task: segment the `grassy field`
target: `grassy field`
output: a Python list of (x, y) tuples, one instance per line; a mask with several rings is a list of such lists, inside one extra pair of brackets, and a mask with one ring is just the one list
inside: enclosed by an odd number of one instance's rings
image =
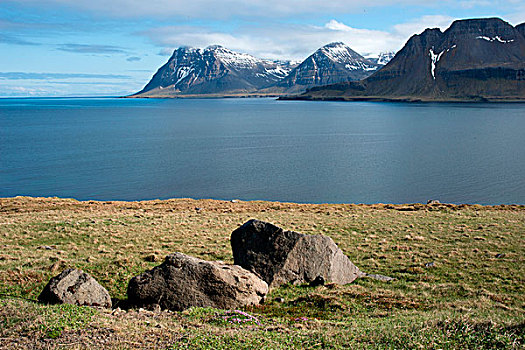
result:
[[(525, 207), (521, 206), (387, 205), (313, 205), (266, 202), (235, 202), (181, 199), (140, 202), (81, 202), (73, 200), (17, 197), (0, 200), (0, 349), (106, 348), (211, 349), (275, 349), (310, 348), (397, 349), (410, 348), (433, 349), (523, 349), (525, 342)], [(234, 325), (223, 318), (226, 311), (206, 308), (195, 308), (180, 312), (137, 310), (105, 310), (67, 305), (47, 306), (36, 303), (36, 298), (49, 279), (68, 267), (80, 268), (92, 275), (117, 299), (125, 301), (127, 283), (131, 277), (159, 264), (167, 253), (178, 251), (208, 260), (233, 261), (228, 237), (234, 229), (251, 218), (270, 221), (284, 228), (310, 234), (329, 235), (362, 271), (395, 277), (393, 282), (385, 282), (364, 278), (345, 286), (286, 286), (272, 291), (263, 305), (242, 310), (258, 319)]]

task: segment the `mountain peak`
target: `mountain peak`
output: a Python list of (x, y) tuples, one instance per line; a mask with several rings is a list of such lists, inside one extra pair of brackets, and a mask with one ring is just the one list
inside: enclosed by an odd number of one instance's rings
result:
[(341, 42), (333, 42), (323, 46), (317, 50), (294, 69), (290, 73), (287, 77), (276, 85), (286, 88), (286, 92), (296, 92), (310, 87), (356, 80), (366, 77), (379, 68), (379, 65), (365, 58), (353, 50), (345, 44)]
[(446, 34), (451, 34), (474, 37), (482, 36), (483, 37), (491, 37), (512, 35), (515, 29), (513, 26), (499, 18), (481, 18), (479, 19), (467, 19), (454, 21), (450, 27), (446, 30)]
[(192, 53), (198, 51), (199, 49), (189, 46), (181, 46), (173, 51), (172, 57), (177, 55), (179, 53)]
[(205, 49), (211, 51), (224, 49), (224, 47), (220, 45), (210, 45)]
[(500, 18), (496, 17), (491, 17), (487, 18), (464, 19), (455, 20), (448, 29), (454, 29), (464, 27), (482, 27), (502, 25), (511, 25), (507, 22), (506, 22)]
[(323, 46), (321, 49), (324, 48), (341, 47), (341, 46), (346, 47), (346, 46), (347, 45), (342, 42), (332, 42), (330, 43), (329, 43)]
[(331, 60), (335, 62), (343, 64), (352, 63), (355, 61), (359, 61), (366, 60), (365, 58), (353, 50), (345, 44), (341, 42), (333, 42), (322, 47), (315, 52), (312, 56), (318, 59), (322, 56), (326, 56)]

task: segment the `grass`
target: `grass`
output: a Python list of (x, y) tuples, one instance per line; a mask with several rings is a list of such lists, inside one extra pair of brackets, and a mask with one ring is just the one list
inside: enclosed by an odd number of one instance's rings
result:
[[(394, 349), (409, 348), (440, 349), (463, 349), (524, 348), (525, 300), (525, 206), (385, 205), (315, 205), (263, 202), (235, 202), (181, 199), (141, 202), (81, 202), (67, 199), (18, 197), (0, 200), (0, 348), (112, 348), (206, 349), (257, 348), (265, 349), (318, 348)], [(396, 277), (393, 282), (384, 282), (363, 278), (345, 286), (284, 286), (272, 291), (264, 304), (241, 310), (257, 318), (258, 322), (227, 322), (224, 310), (196, 308), (177, 313), (144, 311), (99, 310), (68, 305), (46, 306), (34, 302), (47, 281), (67, 267), (81, 268), (100, 282), (114, 298), (125, 299), (127, 284), (130, 278), (160, 263), (165, 255), (178, 251), (208, 260), (232, 261), (229, 237), (232, 231), (250, 218), (270, 221), (284, 228), (310, 234), (329, 235), (362, 271)]]

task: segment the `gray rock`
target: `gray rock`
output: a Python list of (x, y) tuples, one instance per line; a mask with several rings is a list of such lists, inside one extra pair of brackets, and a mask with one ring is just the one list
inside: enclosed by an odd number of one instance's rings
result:
[(211, 262), (188, 256), (181, 253), (175, 253), (167, 256), (162, 264), (142, 274), (131, 279), (128, 286), (128, 300), (132, 305), (141, 306), (157, 304), (163, 309), (178, 311), (194, 306), (201, 307), (211, 307), (227, 309), (248, 305), (254, 305), (259, 304), (269, 290), (266, 283), (255, 275), (239, 266), (226, 264), (219, 261)]
[(395, 279), (395, 278), (387, 276), (376, 274), (372, 274), (364, 273), (362, 277), (365, 277), (375, 279), (381, 281), (387, 282), (394, 281)]
[(250, 220), (234, 231), (231, 236), (231, 244), (235, 263), (255, 273), (268, 283), (271, 288), (288, 283), (298, 284), (303, 283), (309, 283), (320, 277), (325, 281), (340, 284), (346, 284), (353, 281), (362, 274), (359, 270), (337, 246), (330, 237), (319, 235), (307, 235), (291, 231), (285, 231), (281, 228), (269, 223), (256, 220)]
[(44, 288), (38, 298), (40, 302), (51, 304), (73, 304), (83, 306), (95, 306), (108, 308), (112, 307), (111, 298), (107, 290), (99, 284), (96, 280), (86, 273), (80, 270), (74, 269), (67, 269), (60, 274), (52, 278)]

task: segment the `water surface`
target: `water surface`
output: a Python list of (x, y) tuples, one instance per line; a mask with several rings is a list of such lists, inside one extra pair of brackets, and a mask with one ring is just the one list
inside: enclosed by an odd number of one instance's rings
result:
[(277, 101), (270, 99), (197, 99), (183, 100), (125, 99), (0, 99), (0, 197), (21, 195), (73, 197), (78, 199), (125, 200), (183, 197), (251, 200), (255, 199), (299, 202), (390, 203), (425, 202), (429, 199), (438, 199), (443, 202), (492, 204), (513, 203), (525, 204), (525, 104), (410, 104), (406, 103)]

